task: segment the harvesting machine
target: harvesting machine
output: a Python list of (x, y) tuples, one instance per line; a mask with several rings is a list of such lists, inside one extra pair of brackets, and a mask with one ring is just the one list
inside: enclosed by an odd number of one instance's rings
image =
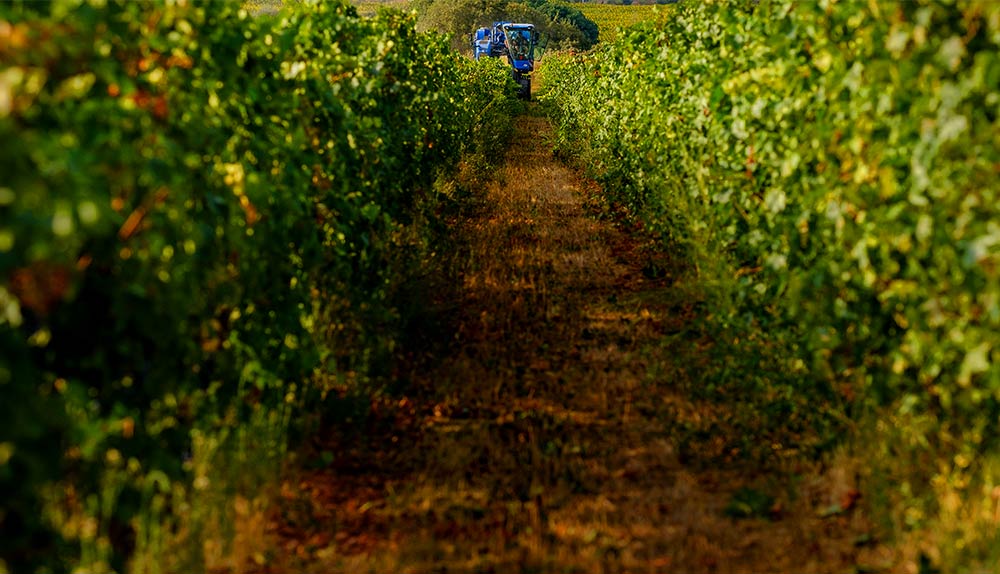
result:
[(491, 28), (484, 27), (477, 30), (473, 35), (472, 44), (476, 61), (483, 57), (506, 57), (512, 68), (513, 79), (519, 86), (519, 96), (524, 99), (530, 99), (531, 79), (531, 73), (534, 67), (534, 49), (538, 40), (538, 35), (533, 24), (505, 22), (495, 22)]

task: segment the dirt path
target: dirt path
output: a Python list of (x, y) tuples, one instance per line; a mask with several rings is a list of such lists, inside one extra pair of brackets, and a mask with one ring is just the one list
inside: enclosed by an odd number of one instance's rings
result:
[[(273, 572), (530, 572), (813, 573), (856, 572), (856, 564), (878, 565), (886, 555), (866, 544), (865, 520), (851, 509), (820, 518), (820, 511), (846, 496), (851, 481), (811, 471), (770, 475), (745, 468), (718, 468), (709, 461), (680, 461), (669, 428), (678, 398), (669, 354), (659, 341), (680, 329), (687, 315), (682, 286), (642, 273), (648, 259), (639, 240), (586, 214), (582, 202), (582, 180), (553, 158), (545, 140), (550, 128), (543, 118), (521, 117), (508, 160), (490, 184), (481, 209), (456, 230), (465, 246), (456, 257), (457, 303), (441, 311), (449, 315), (440, 354), (413, 375), (408, 396), (377, 402), (365, 432), (331, 436), (324, 446), (333, 456), (332, 464), (285, 485), (283, 506), (274, 527), (280, 555), (267, 559)], [(776, 494), (757, 518), (731, 519), (733, 494), (742, 489), (751, 496), (760, 488)]]

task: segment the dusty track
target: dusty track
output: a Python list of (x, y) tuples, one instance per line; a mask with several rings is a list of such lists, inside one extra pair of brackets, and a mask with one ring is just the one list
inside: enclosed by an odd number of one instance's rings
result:
[[(436, 307), (446, 328), (433, 332), (440, 353), (415, 370), (406, 395), (374, 404), (366, 430), (324, 438), (324, 448), (335, 455), (331, 465), (288, 482), (273, 528), (277, 554), (266, 558), (271, 572), (526, 572), (817, 573), (854, 572), (856, 564), (877, 565), (887, 557), (864, 543), (867, 526), (855, 510), (821, 519), (817, 511), (844, 497), (851, 482), (830, 472), (800, 471), (793, 487), (788, 475), (679, 459), (669, 428), (677, 402), (675, 358), (661, 344), (664, 336), (682, 329), (687, 313), (683, 290), (669, 278), (649, 280), (642, 270), (649, 261), (638, 239), (584, 212), (580, 178), (553, 158), (544, 138), (550, 129), (543, 118), (522, 117), (507, 162), (498, 172), (475, 214), (455, 227), (463, 246), (453, 258), (456, 287), (452, 304)], [(745, 519), (728, 518), (724, 511), (734, 492), (749, 485), (778, 493), (768, 516)]]

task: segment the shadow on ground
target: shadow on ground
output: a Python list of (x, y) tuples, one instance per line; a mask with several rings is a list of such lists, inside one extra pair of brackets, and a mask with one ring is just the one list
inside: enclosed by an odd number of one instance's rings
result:
[[(676, 343), (691, 315), (697, 298), (685, 290), (683, 272), (668, 268), (651, 279), (645, 240), (586, 214), (582, 197), (594, 188), (553, 158), (545, 139), (550, 129), (544, 118), (521, 117), (508, 158), (484, 190), (472, 215), (455, 224), (459, 248), (451, 262), (453, 290), (440, 294), (443, 329), (434, 329), (436, 355), (414, 363), (406, 396), (374, 403), (365, 431), (335, 432), (321, 440), (332, 462), (287, 482), (271, 528), (275, 549), (258, 570), (278, 572), (537, 572), (816, 573), (853, 572), (887, 563), (886, 551), (871, 544), (865, 519), (849, 504), (836, 505), (852, 494), (853, 482), (842, 472), (822, 472), (810, 465), (781, 474), (714, 464), (711, 460), (681, 462), (670, 430), (675, 416), (722, 417), (726, 414), (690, 406), (678, 395)], [(674, 337), (673, 347), (661, 344), (666, 336)]]

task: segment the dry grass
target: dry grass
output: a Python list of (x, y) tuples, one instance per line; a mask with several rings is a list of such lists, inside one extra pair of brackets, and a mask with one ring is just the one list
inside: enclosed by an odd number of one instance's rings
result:
[[(276, 546), (259, 572), (525, 572), (830, 573), (891, 570), (895, 559), (885, 548), (868, 543), (869, 526), (854, 504), (856, 489), (848, 461), (823, 472), (805, 463), (793, 472), (765, 472), (702, 461), (682, 462), (668, 428), (684, 397), (677, 395), (672, 358), (660, 343), (665, 333), (676, 332), (690, 315), (680, 311), (690, 302), (680, 271), (652, 281), (641, 273), (646, 259), (642, 241), (586, 214), (581, 202), (585, 183), (553, 158), (544, 139), (550, 130), (544, 118), (522, 117), (505, 165), (484, 189), (475, 212), (454, 226), (461, 247), (452, 256), (452, 288), (441, 290), (432, 305), (449, 329), (429, 329), (439, 340), (412, 369), (408, 394), (374, 401), (364, 428), (332, 432), (319, 447), (335, 454), (333, 464), (287, 482), (271, 531)], [(774, 500), (764, 513), (744, 520), (728, 517), (725, 509), (739, 489), (768, 492)], [(690, 407), (691, 416), (726, 416)], [(822, 509), (842, 507), (821, 518)]]

